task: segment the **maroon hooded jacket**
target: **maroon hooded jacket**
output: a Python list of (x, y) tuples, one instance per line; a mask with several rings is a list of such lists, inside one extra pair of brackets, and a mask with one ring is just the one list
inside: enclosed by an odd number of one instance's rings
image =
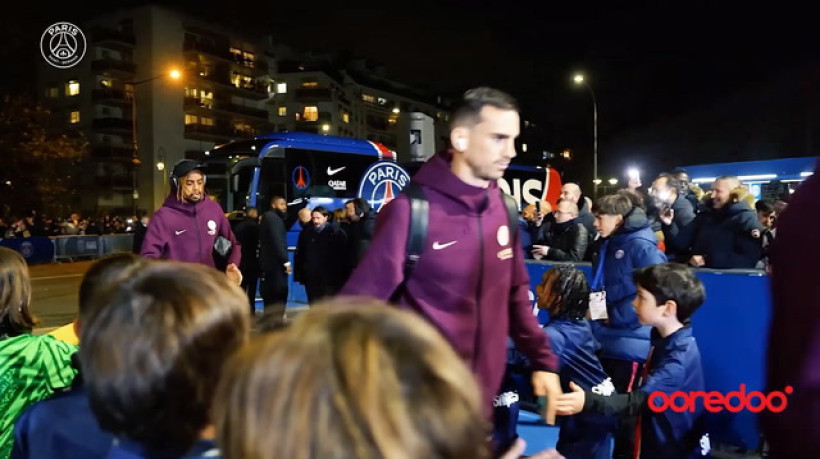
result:
[(772, 318), (769, 336), (767, 371), (767, 391), (783, 391), (786, 386), (793, 386), (793, 394), (788, 396), (788, 407), (780, 413), (763, 412), (763, 429), (771, 447), (770, 457), (820, 457), (820, 363), (820, 260), (820, 167), (816, 167), (813, 175), (806, 180), (792, 196), (786, 210), (778, 217), (777, 235), (771, 249)]
[[(490, 412), (492, 399), (497, 395), (506, 366), (506, 341), (509, 334), (520, 351), (530, 358), (535, 369), (555, 371), (557, 362), (545, 335), (537, 323), (528, 295), (529, 281), (521, 248), (516, 239), (518, 229), (508, 227), (509, 220), (505, 204), (495, 183), (487, 189), (470, 186), (450, 172), (450, 155), (441, 152), (429, 160), (414, 176), (413, 181), (421, 185), (429, 205), (429, 225), (425, 248), (415, 269), (398, 296), (400, 306), (414, 311), (428, 319), (449, 341), (475, 374), (484, 394), (486, 414)], [(365, 256), (340, 293), (351, 295), (366, 295), (385, 300), (392, 299), (403, 281), (409, 223), (409, 199), (401, 195), (380, 210), (371, 244)]]
[(166, 199), (162, 207), (151, 217), (141, 249), (141, 255), (150, 258), (199, 263), (214, 267), (214, 243), (220, 235), (231, 241), (232, 247), (228, 257), (228, 263), (239, 265), (241, 258), (241, 248), (234, 235), (228, 221), (219, 204), (205, 196), (199, 203), (186, 203), (180, 202), (173, 191)]

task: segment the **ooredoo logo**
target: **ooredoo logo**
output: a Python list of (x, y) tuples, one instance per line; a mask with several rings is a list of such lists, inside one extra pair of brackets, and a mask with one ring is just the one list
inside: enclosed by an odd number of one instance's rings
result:
[(687, 393), (682, 391), (677, 391), (668, 395), (663, 392), (654, 392), (649, 396), (648, 403), (651, 410), (658, 413), (668, 410), (676, 412), (695, 412), (699, 397), (705, 409), (709, 412), (716, 413), (725, 410), (735, 413), (746, 410), (756, 413), (766, 410), (776, 413), (782, 412), (788, 405), (787, 395), (793, 394), (793, 386), (786, 386), (784, 391), (772, 391), (767, 395), (757, 391), (746, 392), (746, 384), (740, 384), (739, 390), (730, 392), (725, 395), (717, 391), (695, 391)]

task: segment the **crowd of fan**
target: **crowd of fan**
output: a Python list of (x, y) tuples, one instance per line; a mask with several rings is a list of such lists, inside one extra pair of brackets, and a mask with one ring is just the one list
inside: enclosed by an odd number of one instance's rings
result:
[[(736, 176), (717, 177), (707, 193), (691, 181), (685, 170), (678, 170), (673, 173), (661, 173), (644, 192), (640, 180), (630, 180), (628, 187), (616, 193), (630, 200), (632, 205), (626, 207), (622, 219), (634, 215), (632, 208), (640, 208), (658, 241), (658, 246), (670, 260), (700, 267), (719, 269), (766, 269), (768, 265), (768, 250), (775, 237), (777, 218), (788, 206), (784, 199), (755, 199)], [(555, 261), (591, 261), (595, 243), (601, 235), (595, 219), (602, 214), (589, 199), (584, 197), (577, 184), (567, 182), (562, 189), (560, 201), (555, 209), (546, 201), (529, 205), (521, 211), (520, 230), (525, 251), (534, 258)]]
[(134, 231), (134, 218), (130, 216), (113, 216), (106, 215), (98, 218), (82, 217), (75, 212), (66, 218), (55, 218), (33, 211), (24, 217), (17, 217), (13, 216), (6, 218), (0, 217), (0, 239), (11, 238), (45, 237), (75, 235), (99, 235), (128, 233)]

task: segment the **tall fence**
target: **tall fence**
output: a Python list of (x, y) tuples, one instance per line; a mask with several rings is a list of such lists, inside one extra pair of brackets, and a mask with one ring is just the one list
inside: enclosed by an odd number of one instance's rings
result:
[(132, 252), (133, 234), (112, 234), (103, 236), (91, 235), (46, 237), (13, 238), (0, 240), (0, 246), (9, 248), (19, 252), (29, 264), (99, 258), (109, 254), (127, 252)]

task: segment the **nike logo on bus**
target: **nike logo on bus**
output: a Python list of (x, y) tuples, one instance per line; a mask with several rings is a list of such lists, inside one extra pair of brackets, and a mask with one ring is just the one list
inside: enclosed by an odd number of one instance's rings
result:
[(187, 229), (183, 229), (185, 230), (175, 231), (175, 235), (179, 235), (185, 232), (186, 230), (187, 232)]
[(435, 250), (441, 250), (453, 245), (454, 244), (458, 242), (457, 240), (449, 242), (442, 244), (438, 242), (439, 241), (434, 242), (432, 248)]
[(327, 175), (330, 176), (337, 174), (339, 172), (340, 172), (346, 168), (346, 166), (341, 167), (336, 169), (332, 169), (332, 168), (328, 166), (327, 171)]

